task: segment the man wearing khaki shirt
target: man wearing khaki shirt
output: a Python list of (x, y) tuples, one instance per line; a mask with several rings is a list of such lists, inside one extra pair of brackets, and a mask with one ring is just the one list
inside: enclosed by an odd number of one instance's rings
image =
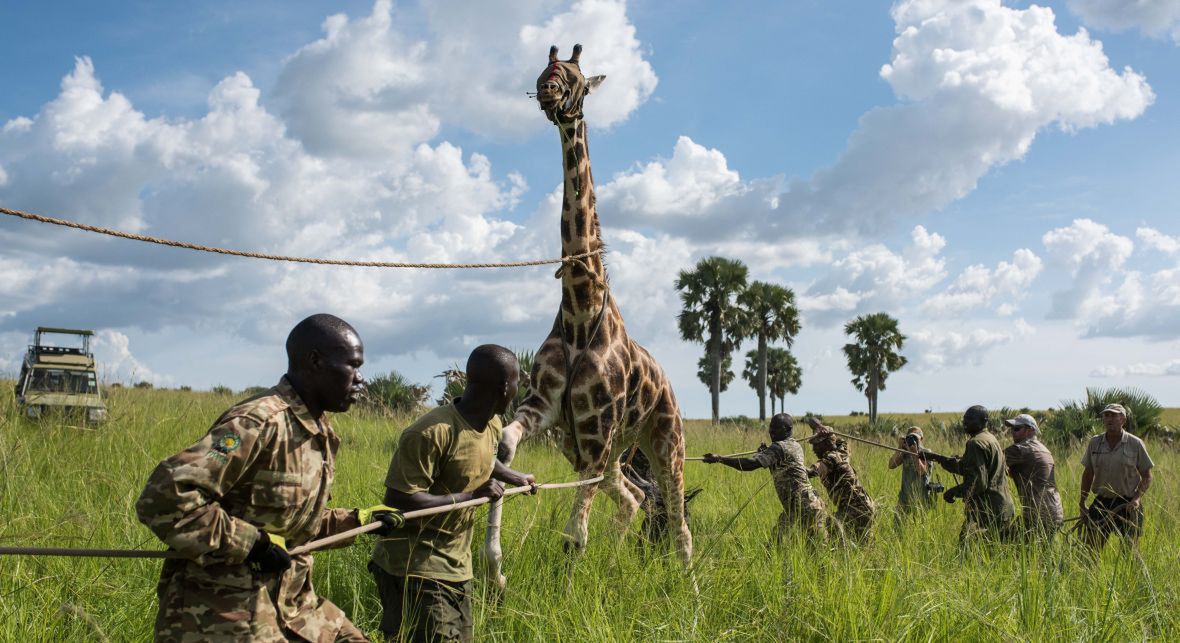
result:
[[(1141, 439), (1125, 431), (1126, 411), (1121, 404), (1110, 404), (1103, 409), (1102, 416), (1105, 433), (1092, 437), (1082, 457), (1083, 472), (1079, 505), (1083, 517), (1082, 531), (1085, 542), (1094, 550), (1100, 550), (1112, 532), (1118, 532), (1134, 547), (1141, 534), (1144, 520), (1141, 499), (1151, 485), (1153, 464)], [(1086, 501), (1092, 490), (1097, 496), (1094, 502), (1087, 508)]]
[(1011, 431), (1013, 443), (1003, 450), (1009, 476), (1015, 482), (1022, 504), (1021, 530), (1026, 538), (1049, 538), (1059, 529), (1063, 521), (1063, 509), (1055, 481), (1055, 460), (1048, 448), (1038, 440), (1039, 426), (1030, 414), (1020, 414), (1003, 422)]

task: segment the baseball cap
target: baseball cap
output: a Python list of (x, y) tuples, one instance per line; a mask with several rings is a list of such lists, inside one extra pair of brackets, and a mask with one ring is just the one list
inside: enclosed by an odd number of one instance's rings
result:
[(1110, 413), (1114, 413), (1122, 415), (1125, 417), (1127, 415), (1125, 407), (1122, 405), (1117, 403), (1113, 403), (1108, 405), (1102, 410), (1102, 414)]
[(1004, 425), (1011, 427), (1030, 427), (1037, 431), (1040, 431), (1038, 425), (1035, 419), (1029, 414), (1020, 414), (1010, 419), (1004, 420)]

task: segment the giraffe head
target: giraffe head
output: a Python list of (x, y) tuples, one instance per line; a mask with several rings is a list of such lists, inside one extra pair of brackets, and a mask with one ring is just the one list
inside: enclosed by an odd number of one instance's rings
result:
[(549, 53), (549, 64), (538, 78), (536, 97), (542, 110), (550, 120), (556, 124), (567, 123), (582, 117), (582, 107), (584, 98), (606, 78), (602, 75), (586, 78), (578, 67), (582, 47), (579, 43), (574, 48), (571, 58), (567, 61), (561, 61), (557, 59), (558, 46), (552, 46)]

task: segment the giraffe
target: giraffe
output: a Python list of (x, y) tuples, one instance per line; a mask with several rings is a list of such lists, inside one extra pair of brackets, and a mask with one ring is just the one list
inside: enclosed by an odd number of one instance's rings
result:
[[(543, 112), (559, 131), (562, 149), (564, 188), (560, 226), (563, 258), (591, 252), (597, 253), (563, 265), (556, 276), (561, 279), (562, 299), (552, 330), (535, 355), (528, 395), (504, 431), (498, 457), (509, 465), (520, 442), (554, 424), (563, 429), (562, 451), (582, 479), (603, 475), (603, 482), (578, 488), (574, 505), (564, 530), (566, 549), (580, 550), (587, 542), (589, 509), (600, 484), (617, 505), (614, 523), (623, 532), (627, 530), (645, 494), (622, 474), (618, 455), (636, 443), (648, 456), (667, 505), (669, 525), (680, 561), (689, 566), (693, 542), (684, 515), (684, 434), (678, 404), (666, 375), (651, 354), (628, 336), (620, 311), (608, 288), (582, 109), (584, 97), (600, 84), (605, 76), (584, 77), (578, 65), (582, 47), (577, 44), (569, 61), (558, 61), (556, 45), (550, 49), (549, 63), (537, 81), (537, 99)], [(491, 508), (485, 546), (488, 577), (503, 588), (507, 582), (501, 571), (500, 524), (501, 508), (498, 502)]]

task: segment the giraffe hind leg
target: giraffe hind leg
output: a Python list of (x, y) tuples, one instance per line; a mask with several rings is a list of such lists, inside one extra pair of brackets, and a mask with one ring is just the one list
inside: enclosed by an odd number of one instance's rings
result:
[(618, 459), (612, 454), (608, 461), (604, 473), (603, 490), (616, 503), (617, 509), (614, 519), (615, 530), (620, 536), (626, 533), (644, 498), (643, 492), (622, 474), (621, 464)]
[(664, 412), (655, 418), (652, 430), (648, 433), (647, 442), (654, 475), (664, 498), (668, 522), (668, 529), (673, 538), (678, 558), (687, 568), (691, 563), (693, 546), (692, 537), (685, 516), (683, 469), (684, 444), (681, 420), (673, 405), (672, 413)]

